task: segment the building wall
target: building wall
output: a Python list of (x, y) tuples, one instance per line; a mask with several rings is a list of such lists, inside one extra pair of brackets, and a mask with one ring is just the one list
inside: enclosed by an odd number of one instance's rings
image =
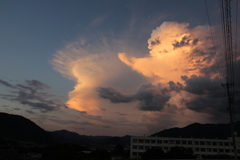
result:
[[(148, 149), (152, 147), (160, 147), (165, 152), (169, 151), (171, 147), (180, 146), (192, 149), (195, 155), (197, 155), (200, 159), (202, 155), (210, 155), (223, 154), (227, 154), (232, 156), (234, 155), (231, 138), (227, 139), (206, 139), (186, 138), (180, 138), (160, 137), (131, 137), (131, 150), (130, 157), (132, 158), (136, 158), (140, 156)], [(237, 149), (238, 147), (238, 153), (240, 153), (240, 140), (238, 136), (236, 139)]]

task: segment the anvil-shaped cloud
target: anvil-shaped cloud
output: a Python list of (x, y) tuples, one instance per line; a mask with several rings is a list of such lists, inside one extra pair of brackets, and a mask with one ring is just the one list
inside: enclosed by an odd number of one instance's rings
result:
[[(224, 77), (224, 58), (220, 41), (215, 34), (215, 44), (217, 47), (217, 52), (214, 51), (212, 40), (209, 35), (209, 26), (197, 26), (194, 28), (190, 28), (188, 23), (165, 22), (154, 30), (148, 40), (149, 55), (140, 58), (138, 57), (130, 56), (126, 53), (121, 52), (121, 49), (129, 48), (129, 45), (123, 45), (120, 40), (112, 40), (106, 41), (105, 39), (94, 44), (90, 41), (80, 40), (76, 42), (70, 43), (56, 53), (52, 62), (54, 69), (58, 71), (68, 78), (77, 82), (73, 91), (69, 92), (69, 100), (65, 103), (69, 107), (81, 111), (85, 111), (89, 114), (94, 115), (102, 115), (108, 108), (113, 114), (113, 109), (108, 107), (119, 104), (125, 104), (125, 108), (121, 108), (122, 114), (127, 115), (131, 112), (137, 111), (146, 111), (143, 117), (155, 120), (156, 116), (173, 117), (171, 122), (174, 124), (179, 123), (189, 123), (195, 117), (194, 121), (203, 117), (215, 118), (220, 114), (225, 114), (227, 106), (226, 97), (224, 99), (224, 90), (221, 90), (220, 80)], [(146, 78), (144, 81), (138, 79), (142, 76)], [(218, 102), (219, 108), (214, 105), (215, 101)], [(240, 63), (240, 59), (238, 58), (237, 65)], [(217, 65), (217, 58), (218, 56), (219, 65)], [(148, 121), (142, 120), (148, 123), (153, 123)], [(201, 113), (207, 114), (204, 117)], [(134, 115), (130, 119), (133, 121)], [(139, 116), (134, 118), (139, 120)], [(137, 78), (136, 73), (139, 74)], [(182, 115), (185, 115), (183, 119)]]

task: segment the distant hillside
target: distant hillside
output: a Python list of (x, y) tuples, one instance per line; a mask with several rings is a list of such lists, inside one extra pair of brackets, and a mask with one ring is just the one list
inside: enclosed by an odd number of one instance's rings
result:
[(50, 132), (50, 133), (54, 138), (57, 142), (64, 143), (74, 143), (84, 145), (113, 145), (120, 144), (125, 146), (130, 144), (130, 136), (119, 137), (103, 136), (91, 136), (79, 135), (78, 133), (72, 132), (65, 130), (62, 130), (58, 131)]
[[(230, 124), (203, 124), (195, 123), (182, 128), (172, 128), (161, 131), (150, 136), (167, 137), (184, 137), (203, 138), (212, 139), (216, 138), (221, 139), (225, 139), (231, 136)], [(240, 122), (237, 122), (235, 125), (235, 130), (238, 134), (239, 136), (240, 130)]]
[(26, 141), (44, 143), (52, 143), (56, 142), (54, 140), (49, 133), (44, 130), (31, 121), (30, 120), (18, 115), (14, 115), (0, 112), (0, 137), (3, 138), (9, 138), (18, 140), (22, 140)]
[(93, 143), (93, 141), (90, 137), (89, 139), (90, 136), (79, 135), (78, 133), (72, 132), (65, 130), (59, 130), (61, 131), (57, 131), (49, 132), (51, 135), (55, 140), (56, 141), (60, 143), (72, 143), (84, 145), (91, 144)]

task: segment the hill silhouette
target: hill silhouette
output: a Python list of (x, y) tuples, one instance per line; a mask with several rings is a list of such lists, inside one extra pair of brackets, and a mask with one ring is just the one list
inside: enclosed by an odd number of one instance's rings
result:
[(6, 139), (12, 139), (25, 141), (41, 143), (53, 143), (55, 142), (51, 135), (43, 129), (41, 128), (33, 122), (28, 119), (18, 115), (14, 115), (0, 112), (0, 134), (1, 138)]
[[(194, 123), (182, 128), (172, 128), (161, 131), (150, 136), (167, 137), (176, 137), (191, 138), (189, 137), (196, 138), (201, 138), (214, 139), (216, 138), (221, 139), (225, 139), (232, 136), (231, 135), (230, 124), (206, 124)], [(240, 122), (236, 122), (235, 127), (235, 132), (239, 133), (238, 134), (239, 136), (240, 130)]]
[[(53, 143), (57, 142), (62, 143), (73, 143), (83, 145), (115, 145), (120, 144), (124, 146), (130, 145), (131, 136), (127, 135), (122, 137), (106, 136), (92, 136), (80, 135), (77, 133), (64, 130), (48, 132), (38, 126), (33, 122), (26, 118), (22, 116), (9, 114), (0, 112), (0, 138), (5, 139), (13, 139), (33, 142), (44, 143)], [(151, 136), (166, 137), (200, 138), (214, 139), (216, 138), (221, 139), (225, 139), (231, 136), (230, 124), (206, 124), (194, 123), (182, 128), (174, 128), (166, 129), (151, 135)], [(235, 127), (235, 131), (240, 135), (240, 122), (236, 122)]]
[(130, 145), (130, 138), (132, 137), (127, 135), (122, 137), (103, 136), (93, 136), (79, 135), (78, 133), (72, 132), (65, 130), (61, 130), (59, 131), (54, 131), (49, 133), (54, 137), (54, 138), (57, 142), (64, 143), (74, 143), (84, 145), (113, 145), (120, 144), (125, 146), (126, 145)]

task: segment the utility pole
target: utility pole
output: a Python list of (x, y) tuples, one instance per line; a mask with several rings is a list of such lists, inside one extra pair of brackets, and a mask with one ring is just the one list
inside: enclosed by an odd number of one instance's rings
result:
[(226, 86), (228, 99), (228, 108), (230, 117), (231, 133), (233, 146), (234, 154), (234, 158), (237, 159), (237, 152), (235, 136), (234, 129), (235, 115), (234, 110), (235, 98), (235, 94), (234, 75), (234, 57), (232, 43), (232, 36), (231, 17), (231, 10), (230, 1), (232, 0), (222, 0), (222, 19), (223, 33), (225, 46), (225, 50), (226, 70), (226, 74), (227, 72), (226, 79), (226, 84), (222, 85), (225, 86)]

